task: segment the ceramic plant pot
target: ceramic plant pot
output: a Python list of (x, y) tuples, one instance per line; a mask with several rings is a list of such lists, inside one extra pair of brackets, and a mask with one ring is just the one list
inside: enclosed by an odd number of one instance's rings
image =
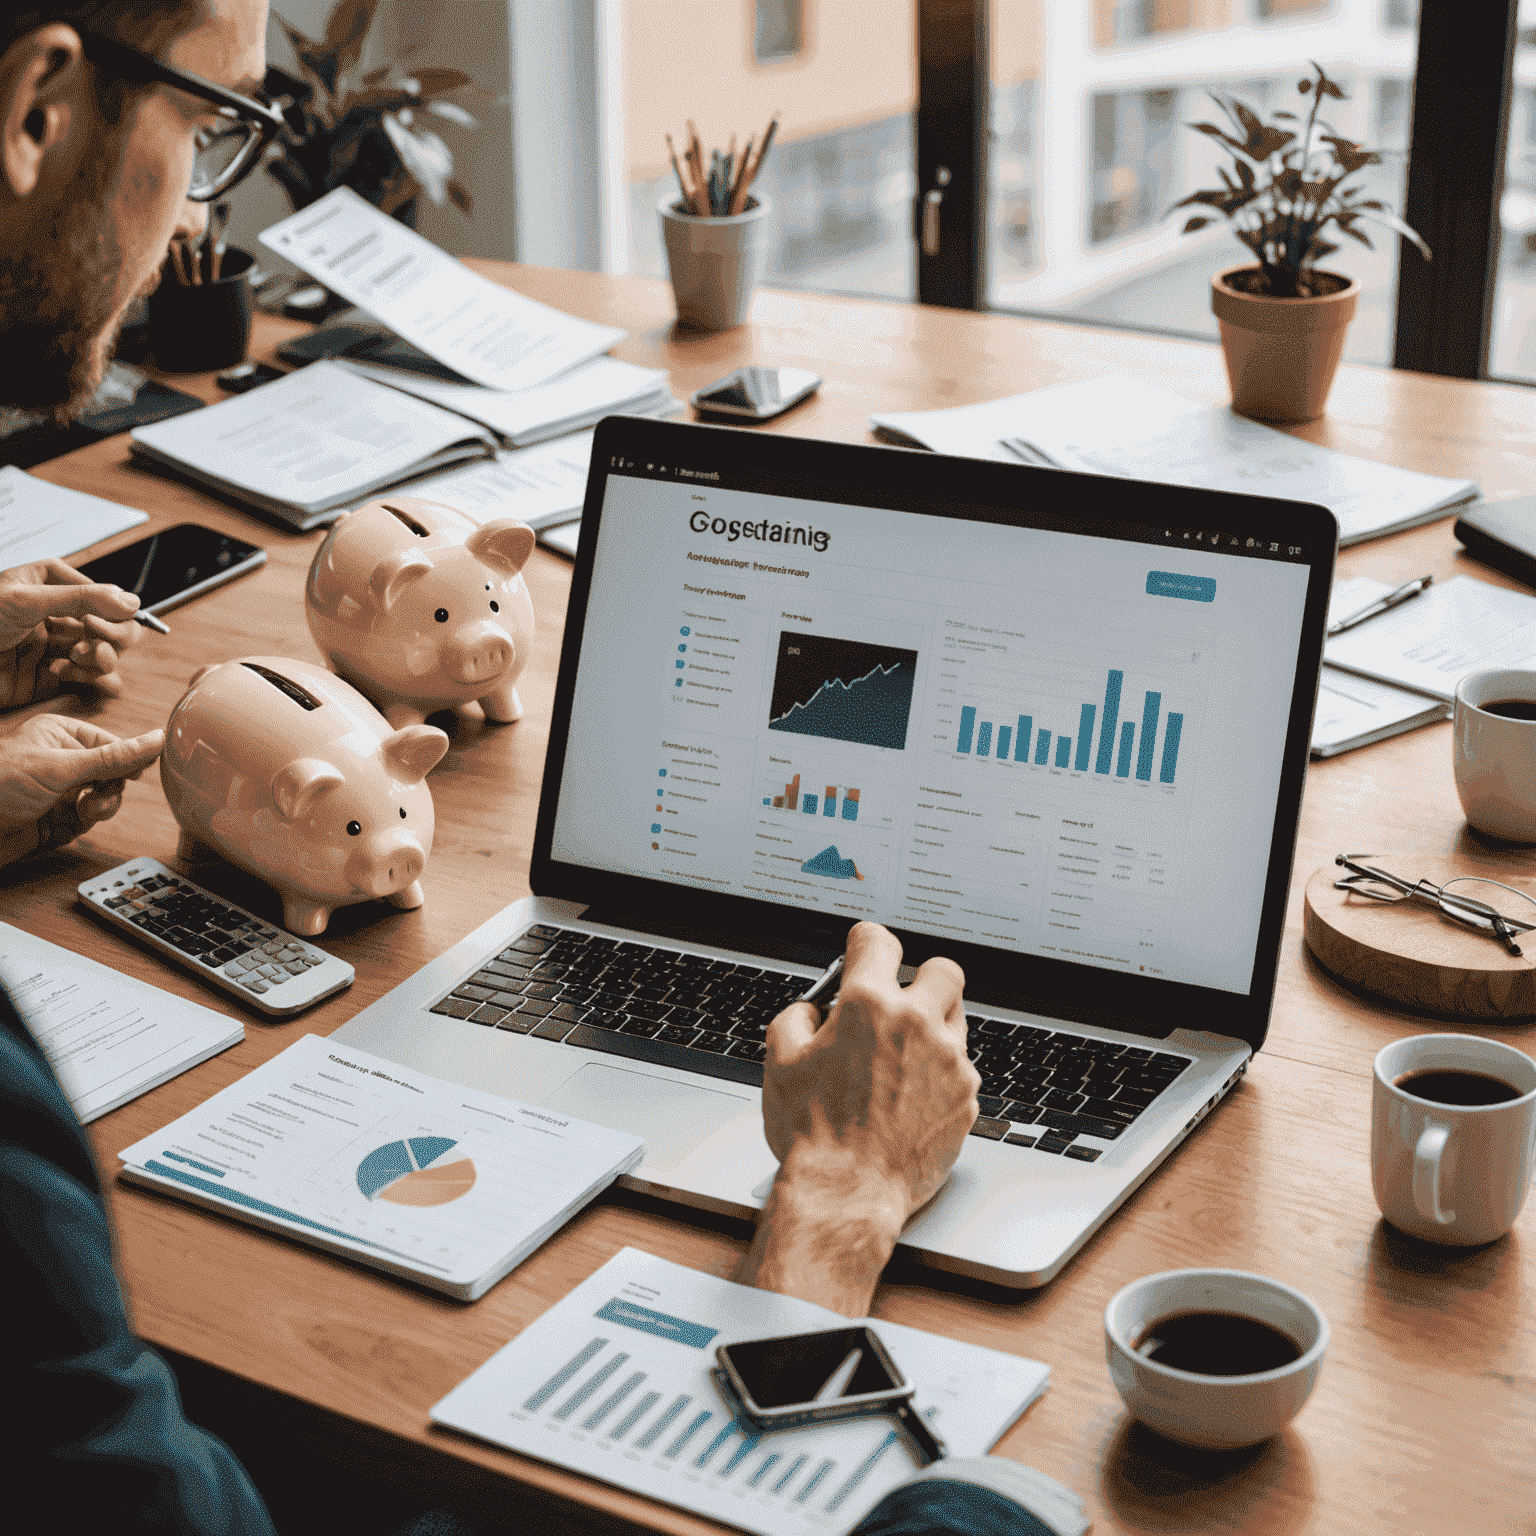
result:
[(1299, 422), (1322, 416), (1343, 348), (1347, 327), (1356, 310), (1360, 288), (1357, 280), (1339, 278), (1347, 285), (1336, 293), (1310, 298), (1279, 298), (1247, 293), (1228, 284), (1229, 277), (1258, 268), (1240, 264), (1212, 277), (1212, 309), (1218, 320), (1234, 408), (1243, 415), (1273, 422)]

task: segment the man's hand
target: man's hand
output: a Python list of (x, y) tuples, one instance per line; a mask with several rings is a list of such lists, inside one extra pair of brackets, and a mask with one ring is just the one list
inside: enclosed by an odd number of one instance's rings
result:
[(140, 639), (140, 626), (128, 618), (139, 606), (139, 598), (114, 585), (97, 584), (59, 559), (47, 559), (0, 573), (0, 710), (56, 697), (64, 684), (88, 684), (116, 696), (123, 688), (117, 670), (118, 654)]
[(794, 1003), (769, 1025), (763, 1096), (765, 1134), (781, 1165), (754, 1243), (738, 1277), (744, 1283), (803, 1297), (852, 1316), (866, 1311), (879, 1275), (907, 1218), (941, 1188), (976, 1117), (979, 1076), (967, 1058), (962, 971), (948, 959), (926, 961), (906, 989), (897, 982), (901, 945), (884, 927), (863, 922), (850, 932), (840, 997), (824, 1025), (811, 1005)]
[(165, 733), (158, 729), (130, 739), (120, 739), (90, 723), (56, 715), (38, 715), (24, 722), (15, 732), (0, 739), (0, 865), (61, 846), (118, 811), (127, 778), (135, 779), (161, 754)]

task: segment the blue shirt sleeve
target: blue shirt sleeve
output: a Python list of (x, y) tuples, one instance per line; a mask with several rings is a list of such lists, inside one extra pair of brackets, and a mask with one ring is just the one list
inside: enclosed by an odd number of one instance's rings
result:
[(0, 1354), (8, 1402), (8, 1496), (57, 1530), (185, 1533), (189, 1536), (275, 1536), (267, 1510), (240, 1463), (224, 1443), (186, 1420), (169, 1367), (133, 1332), (113, 1263), (112, 1238), (95, 1166), (84, 1133), (40, 1048), (0, 989), (0, 1265), (8, 1307)]
[(851, 1536), (1055, 1536), (1051, 1529), (1016, 1501), (988, 1487), (940, 1476), (907, 1483), (889, 1493), (855, 1528)]

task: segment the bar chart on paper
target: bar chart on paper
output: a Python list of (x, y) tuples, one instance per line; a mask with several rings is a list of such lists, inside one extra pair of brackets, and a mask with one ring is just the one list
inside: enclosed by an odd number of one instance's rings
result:
[[(806, 1303), (759, 1293), (627, 1249), (488, 1362), (433, 1410), (434, 1420), (763, 1535), (848, 1531), (881, 1496), (910, 1476), (915, 1464), (904, 1439), (887, 1419), (875, 1418), (762, 1434), (735, 1414), (715, 1382), (714, 1346), (729, 1339), (807, 1331), (843, 1321)], [(1033, 1362), (882, 1323), (881, 1336), (918, 1388), (917, 1404), (958, 1455), (985, 1450), (1044, 1385), (1045, 1367)]]

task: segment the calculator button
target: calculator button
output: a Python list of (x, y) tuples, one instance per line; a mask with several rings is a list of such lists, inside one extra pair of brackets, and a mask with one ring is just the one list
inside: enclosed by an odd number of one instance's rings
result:
[(248, 975), (241, 984), (254, 993), (263, 993), (269, 990), (269, 984), (258, 976)]

